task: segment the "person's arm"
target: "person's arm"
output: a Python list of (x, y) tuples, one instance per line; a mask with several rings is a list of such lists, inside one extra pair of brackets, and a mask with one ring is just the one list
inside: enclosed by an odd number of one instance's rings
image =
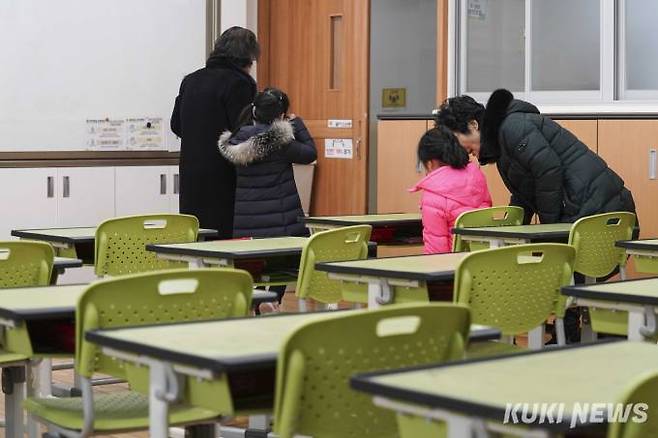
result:
[[(559, 222), (561, 216), (563, 204), (563, 169), (560, 159), (533, 121), (529, 120), (527, 115), (520, 115), (511, 114), (505, 121), (501, 127), (502, 138), (501, 147), (505, 148), (510, 158), (532, 174), (534, 181), (534, 204), (541, 223), (554, 223)], [(526, 218), (528, 218), (528, 210), (525, 205), (522, 205), (526, 211)], [(517, 119), (523, 117), (522, 121)]]
[(298, 116), (289, 121), (293, 127), (295, 139), (285, 148), (284, 153), (291, 163), (304, 164), (309, 164), (313, 162), (317, 159), (317, 153), (314, 140), (303, 122)]
[(228, 93), (225, 99), (227, 119), (229, 124), (228, 128), (231, 132), (235, 131), (238, 127), (240, 116), (245, 108), (252, 103), (255, 96), (255, 88), (245, 81), (240, 81), (235, 86), (230, 88), (227, 92)]
[(181, 102), (185, 80), (184, 78), (181, 83), (178, 96), (175, 99), (174, 107), (172, 113), (170, 121), (170, 127), (173, 133), (177, 135), (179, 138), (182, 137), (182, 130), (180, 117), (180, 110)]

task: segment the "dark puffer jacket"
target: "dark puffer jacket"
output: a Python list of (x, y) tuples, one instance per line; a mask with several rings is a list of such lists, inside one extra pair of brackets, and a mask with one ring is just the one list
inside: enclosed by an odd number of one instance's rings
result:
[(243, 127), (233, 136), (229, 131), (220, 137), (219, 149), (223, 156), (235, 165), (237, 173), (233, 237), (257, 237), (302, 236), (307, 235), (307, 231), (298, 218), (304, 215), (294, 178), (292, 163), (308, 164), (316, 160), (317, 154), (313, 139), (301, 119), (296, 118), (291, 121), (276, 121), (270, 125), (258, 124)]
[(526, 211), (526, 224), (535, 212), (542, 223), (572, 222), (579, 218), (594, 214), (616, 211), (626, 211), (635, 212), (635, 206), (631, 192), (624, 187), (624, 181), (597, 155), (571, 133), (549, 118), (541, 115), (536, 107), (526, 102), (513, 99), (513, 95), (508, 90), (498, 90), (491, 95), (487, 105), (481, 131), (480, 163), (484, 164), (495, 162), (503, 181), (512, 194), (512, 205), (522, 206)]

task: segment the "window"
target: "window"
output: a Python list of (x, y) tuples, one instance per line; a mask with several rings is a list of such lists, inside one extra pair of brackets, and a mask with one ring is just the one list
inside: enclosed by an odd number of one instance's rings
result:
[(469, 94), (484, 102), (496, 88), (509, 88), (520, 98), (539, 103), (609, 103), (621, 100), (658, 100), (658, 57), (653, 55), (658, 44), (658, 1), (651, 0), (451, 0), (454, 28), (449, 65), (453, 65), (450, 86), (453, 94)]

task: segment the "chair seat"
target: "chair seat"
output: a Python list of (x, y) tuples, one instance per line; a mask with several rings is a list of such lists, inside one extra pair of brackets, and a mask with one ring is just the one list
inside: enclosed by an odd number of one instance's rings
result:
[(474, 342), (470, 343), (465, 353), (465, 359), (474, 359), (492, 357), (512, 354), (527, 351), (525, 348), (512, 344), (495, 341), (489, 341), (485, 342)]
[[(94, 394), (94, 408), (95, 414), (94, 431), (117, 431), (149, 428), (149, 413), (148, 398), (131, 390), (108, 394)], [(31, 414), (59, 427), (74, 430), (81, 430), (83, 424), (82, 397), (62, 398), (54, 398), (29, 398), (24, 401), (24, 408)], [(210, 410), (182, 405), (171, 405), (169, 413), (169, 425), (176, 425), (201, 423), (215, 419), (219, 416), (218, 412)]]
[(24, 365), (23, 361), (25, 361), (29, 358), (24, 355), (16, 353), (8, 352), (4, 350), (0, 349), (0, 367), (19, 366)]

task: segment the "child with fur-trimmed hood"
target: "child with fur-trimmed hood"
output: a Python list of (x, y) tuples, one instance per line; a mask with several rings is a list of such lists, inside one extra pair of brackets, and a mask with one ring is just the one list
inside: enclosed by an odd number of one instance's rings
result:
[(270, 237), (307, 235), (307, 231), (298, 218), (304, 215), (294, 177), (292, 163), (308, 164), (318, 159), (314, 142), (302, 120), (294, 116), (288, 117), (289, 100), (286, 94), (276, 88), (269, 88), (256, 95), (253, 103), (246, 108), (243, 114), (243, 125), (236, 133), (225, 132), (220, 138), (218, 146), (222, 155), (235, 165), (237, 177), (236, 185), (233, 236), (237, 238), (242, 237)]

